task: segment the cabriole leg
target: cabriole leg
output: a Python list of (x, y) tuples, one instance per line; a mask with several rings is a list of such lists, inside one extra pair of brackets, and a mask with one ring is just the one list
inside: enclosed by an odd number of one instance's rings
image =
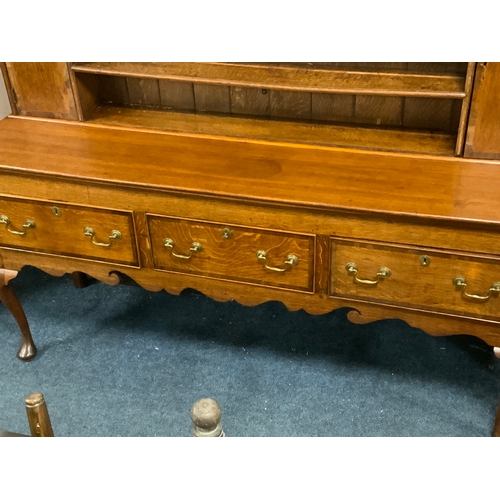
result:
[(18, 272), (8, 270), (0, 269), (0, 299), (11, 313), (18, 324), (21, 331), (21, 346), (16, 356), (23, 361), (29, 361), (35, 357), (36, 353), (36, 347), (33, 341), (26, 316), (22, 307), (22, 306), (9, 283), (9, 281), (17, 276)]

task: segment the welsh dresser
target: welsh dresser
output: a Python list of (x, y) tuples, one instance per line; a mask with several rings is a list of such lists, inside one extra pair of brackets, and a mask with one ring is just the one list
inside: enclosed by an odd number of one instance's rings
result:
[[(126, 276), (148, 290), (176, 293), (191, 287), (220, 302), (232, 299), (249, 306), (276, 299), (292, 310), (303, 309), (314, 315), (348, 307), (348, 319), (359, 324), (385, 318), (398, 318), (433, 335), (469, 334), (481, 338), (498, 353), (500, 345), (500, 63), (2, 63), (1, 68), (13, 113), (0, 122), (0, 298), (15, 316), (23, 335), (18, 357), (29, 361), (37, 354), (25, 314), (8, 281), (29, 264), (55, 276), (72, 273), (78, 284), (87, 274), (113, 286)], [(492, 434), (500, 435), (499, 415)]]

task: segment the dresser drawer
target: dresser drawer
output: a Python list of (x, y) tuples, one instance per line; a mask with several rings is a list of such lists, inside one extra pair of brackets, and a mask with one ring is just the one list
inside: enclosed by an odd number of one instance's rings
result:
[(255, 283), (307, 291), (312, 291), (313, 279), (314, 236), (263, 230), (245, 227), (148, 215), (148, 221), (153, 253), (154, 265), (156, 269), (195, 274), (251, 283)]
[(39, 252), (136, 265), (138, 264), (134, 235), (132, 217), (130, 213), (77, 207), (68, 205), (16, 199), (0, 198), (0, 246), (30, 250)]
[(500, 261), (496, 260), (408, 247), (403, 247), (331, 238), (331, 265), (330, 294), (334, 296), (369, 300), (375, 302), (399, 305), (415, 308), (453, 313), (484, 318), (497, 319), (500, 315)]

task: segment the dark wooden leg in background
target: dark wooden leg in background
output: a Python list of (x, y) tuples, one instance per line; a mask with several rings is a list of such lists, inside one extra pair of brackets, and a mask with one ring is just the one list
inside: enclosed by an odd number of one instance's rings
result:
[(91, 280), (87, 274), (80, 272), (76, 271), (72, 273), (72, 277), (75, 288), (80, 288), (78, 289), (84, 288), (90, 285), (91, 284)]
[(17, 354), (18, 358), (24, 361), (29, 361), (35, 357), (37, 350), (32, 338), (27, 319), (21, 304), (20, 303), (12, 288), (8, 285), (9, 281), (17, 276), (18, 272), (0, 269), (0, 301), (4, 303), (6, 307), (11, 313), (17, 322), (21, 331), (22, 336), (21, 341), (21, 346)]
[[(500, 402), (497, 411), (492, 436), (495, 437), (500, 437)], [(494, 347), (494, 353), (497, 358), (500, 358), (500, 347)]]

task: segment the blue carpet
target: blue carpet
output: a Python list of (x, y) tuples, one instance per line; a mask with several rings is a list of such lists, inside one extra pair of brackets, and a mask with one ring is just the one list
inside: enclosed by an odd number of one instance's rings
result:
[(69, 275), (57, 279), (27, 266), (11, 284), (24, 306), (39, 353), (31, 363), (22, 363), (15, 357), (20, 340), (16, 322), (0, 303), (1, 340), (0, 363), (0, 427), (14, 432), (29, 433), (23, 399), (32, 392), (44, 393), (56, 436), (191, 436), (190, 408), (197, 399), (211, 396), (221, 405), (224, 431), (230, 436), (490, 436), (500, 393), (500, 362), (485, 343), (471, 336), (433, 337), (398, 320), (385, 320), (362, 326), (350, 324), (343, 309), (324, 316), (311, 316), (302, 311), (290, 312), (280, 303), (271, 302), (255, 307), (243, 307), (235, 302), (219, 303), (188, 289), (179, 296), (148, 292), (138, 287), (97, 284), (76, 290)]

